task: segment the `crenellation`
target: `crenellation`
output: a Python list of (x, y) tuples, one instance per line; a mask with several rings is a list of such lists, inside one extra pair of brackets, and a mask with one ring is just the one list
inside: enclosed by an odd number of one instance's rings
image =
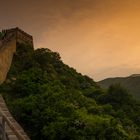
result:
[(17, 27), (15, 28), (10, 29), (2, 30), (2, 34), (6, 35), (5, 36), (6, 39), (8, 35), (11, 34), (16, 38), (17, 42), (20, 42), (32, 45), (33, 47), (33, 37), (22, 30)]

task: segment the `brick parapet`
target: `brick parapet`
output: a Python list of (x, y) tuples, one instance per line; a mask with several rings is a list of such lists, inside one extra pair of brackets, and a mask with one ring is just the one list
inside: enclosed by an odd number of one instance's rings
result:
[(19, 124), (16, 121), (12, 116), (8, 109), (4, 100), (2, 96), (0, 94), (0, 139), (5, 140), (30, 140), (30, 139)]

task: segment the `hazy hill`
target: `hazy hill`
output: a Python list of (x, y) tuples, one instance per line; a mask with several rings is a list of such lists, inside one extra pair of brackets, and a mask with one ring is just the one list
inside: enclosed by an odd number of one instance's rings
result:
[(0, 87), (0, 93), (3, 95), (12, 114), (15, 118), (22, 126), (31, 138), (33, 140), (140, 140), (140, 102), (136, 101), (132, 96), (128, 94), (126, 90), (120, 86), (111, 86), (108, 90), (104, 90), (99, 87), (92, 79), (79, 73), (74, 69), (63, 63), (59, 54), (48, 49), (44, 48), (33, 50), (33, 48), (29, 46), (22, 44), (18, 44), (16, 52), (13, 59), (11, 67), (6, 80)]
[(134, 74), (128, 77), (124, 77), (108, 78), (103, 80), (97, 83), (103, 88), (108, 88), (110, 85), (118, 83), (116, 84), (120, 84), (124, 87), (132, 94), (136, 97), (140, 98), (140, 74)]

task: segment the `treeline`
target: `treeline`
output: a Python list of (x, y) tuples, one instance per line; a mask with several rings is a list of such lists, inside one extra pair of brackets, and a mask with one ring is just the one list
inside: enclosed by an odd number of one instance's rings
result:
[(35, 50), (31, 47), (23, 44), (18, 44), (17, 51), (14, 56), (12, 64), (6, 80), (0, 87), (0, 91), (3, 95), (8, 105), (10, 110), (15, 118), (22, 126), (31, 138), (33, 140), (140, 140), (140, 102), (135, 100), (128, 92), (119, 85), (113, 85), (106, 91), (100, 88), (92, 79), (87, 76), (84, 76), (79, 73), (77, 73), (75, 69), (69, 67), (62, 62), (59, 54), (48, 49), (43, 48)]

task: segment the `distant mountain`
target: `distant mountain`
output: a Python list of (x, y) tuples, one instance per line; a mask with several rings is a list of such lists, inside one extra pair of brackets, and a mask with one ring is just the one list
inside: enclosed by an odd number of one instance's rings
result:
[(108, 78), (98, 82), (99, 85), (103, 88), (108, 88), (110, 85), (114, 84), (118, 84), (118, 83), (120, 84), (124, 87), (132, 94), (136, 97), (140, 98), (140, 74), (134, 74), (132, 75), (131, 75), (127, 77), (122, 77)]

